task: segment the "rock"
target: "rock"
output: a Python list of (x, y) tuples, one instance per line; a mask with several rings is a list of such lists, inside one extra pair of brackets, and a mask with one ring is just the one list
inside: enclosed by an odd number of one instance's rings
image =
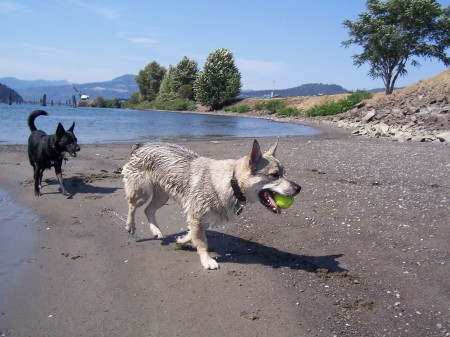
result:
[(400, 142), (411, 140), (421, 142), (441, 142), (450, 143), (450, 69), (432, 78), (421, 81), (406, 88), (396, 91), (391, 95), (384, 96), (380, 95), (356, 105), (349, 111), (332, 117), (326, 117), (321, 120), (336, 124), (340, 127), (358, 129), (351, 132), (355, 135), (363, 135), (371, 137), (389, 137)]
[(362, 119), (361, 121), (365, 123), (367, 123), (371, 121), (376, 114), (376, 111), (374, 110), (370, 110)]
[(450, 143), (450, 131), (447, 131), (443, 132), (436, 134), (436, 137), (439, 141), (444, 142)]
[(380, 136), (385, 137), (389, 136), (389, 132), (390, 126), (383, 122), (380, 122), (377, 126), (377, 130)]
[(403, 132), (407, 130), (412, 128), (414, 125), (414, 123), (413, 122), (409, 122), (408, 124), (402, 126), (401, 129)]
[(410, 133), (406, 132), (400, 132), (394, 136), (394, 140), (397, 140), (399, 142), (405, 142), (412, 139), (412, 135)]
[(419, 134), (412, 137), (411, 141), (416, 142), (431, 142), (435, 140), (436, 138), (435, 136), (427, 134)]

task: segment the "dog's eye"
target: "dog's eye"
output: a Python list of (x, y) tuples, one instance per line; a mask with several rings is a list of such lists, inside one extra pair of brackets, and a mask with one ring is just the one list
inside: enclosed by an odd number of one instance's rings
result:
[(280, 174), (278, 173), (275, 173), (271, 174), (271, 177), (275, 179), (279, 179), (280, 178)]

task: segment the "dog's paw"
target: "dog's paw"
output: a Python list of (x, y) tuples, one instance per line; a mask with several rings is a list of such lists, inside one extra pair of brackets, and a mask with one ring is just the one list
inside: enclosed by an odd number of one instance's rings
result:
[(184, 246), (191, 242), (192, 240), (191, 234), (189, 231), (186, 235), (179, 237), (177, 237), (176, 241), (178, 245)]
[(164, 237), (162, 233), (158, 227), (153, 224), (150, 224), (150, 230), (153, 236), (154, 237), (158, 239), (163, 239)]
[(125, 229), (127, 230), (129, 234), (134, 235), (135, 233), (135, 228), (136, 230), (135, 226), (131, 225), (126, 225)]
[(209, 257), (209, 258), (202, 261), (202, 265), (204, 269), (209, 270), (216, 270), (220, 268), (219, 265), (216, 260), (213, 259)]

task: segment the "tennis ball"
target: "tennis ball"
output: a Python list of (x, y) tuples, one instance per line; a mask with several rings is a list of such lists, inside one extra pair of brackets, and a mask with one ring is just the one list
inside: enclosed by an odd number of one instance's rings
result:
[(279, 207), (282, 209), (286, 209), (292, 206), (294, 202), (294, 197), (284, 196), (280, 194), (275, 194), (274, 197), (274, 199), (278, 207)]

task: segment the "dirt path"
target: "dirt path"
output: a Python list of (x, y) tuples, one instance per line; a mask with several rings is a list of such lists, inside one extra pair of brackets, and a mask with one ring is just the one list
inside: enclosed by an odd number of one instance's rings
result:
[[(8, 296), (0, 300), (0, 336), (326, 336), (448, 336), (450, 332), (449, 240), (450, 233), (450, 150), (448, 146), (426, 143), (397, 143), (385, 140), (358, 138), (337, 131), (314, 137), (281, 139), (277, 155), (285, 165), (289, 178), (300, 183), (303, 189), (294, 206), (278, 217), (255, 205), (248, 207), (240, 217), (228, 225), (208, 231), (209, 242), (221, 266), (219, 271), (203, 271), (196, 252), (175, 249), (174, 237), (186, 230), (185, 219), (179, 207), (171, 202), (158, 213), (163, 233), (168, 236), (162, 241), (150, 239), (141, 209), (139, 213), (137, 237), (132, 237), (123, 229), (126, 207), (119, 169), (129, 158), (130, 145), (83, 145), (80, 156), (63, 167), (73, 199), (60, 195), (53, 172), (46, 171), (42, 198), (34, 198), (31, 182), (31, 168), (27, 162), (25, 146), (0, 146), (0, 184), (20, 203), (40, 215), (38, 222), (28, 224), (29, 230), (38, 233), (37, 245), (24, 264), (25, 270)], [(203, 155), (215, 158), (237, 158), (249, 151), (251, 140), (228, 140), (216, 142), (192, 142), (184, 145)], [(265, 150), (272, 144), (272, 140), (262, 139), (260, 143)]]

